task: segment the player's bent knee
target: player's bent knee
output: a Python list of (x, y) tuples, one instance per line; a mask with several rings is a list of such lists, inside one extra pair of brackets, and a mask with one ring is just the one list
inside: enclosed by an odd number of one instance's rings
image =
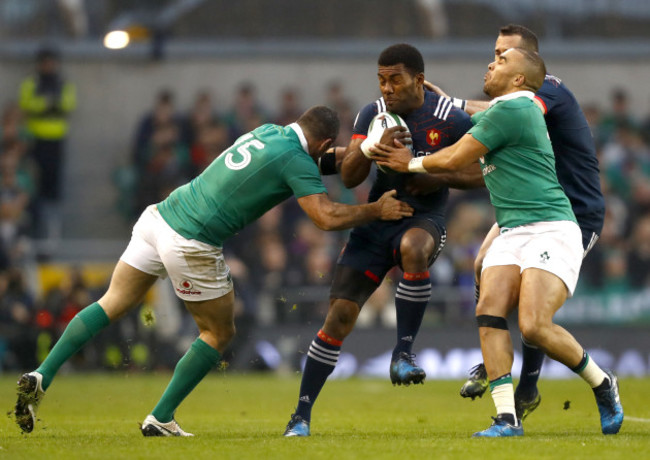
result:
[(354, 302), (342, 299), (337, 299), (332, 302), (325, 323), (324, 329), (331, 332), (335, 337), (340, 340), (348, 335), (353, 329), (359, 314), (360, 310), (359, 306)]
[(538, 321), (532, 318), (519, 318), (519, 328), (523, 339), (528, 343), (539, 346), (543, 345), (544, 338), (549, 330), (550, 323)]

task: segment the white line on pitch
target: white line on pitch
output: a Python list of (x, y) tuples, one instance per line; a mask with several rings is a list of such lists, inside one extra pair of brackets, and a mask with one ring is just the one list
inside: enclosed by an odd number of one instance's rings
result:
[(639, 422), (650, 423), (650, 419), (645, 418), (633, 417), (625, 416), (624, 419), (626, 421)]

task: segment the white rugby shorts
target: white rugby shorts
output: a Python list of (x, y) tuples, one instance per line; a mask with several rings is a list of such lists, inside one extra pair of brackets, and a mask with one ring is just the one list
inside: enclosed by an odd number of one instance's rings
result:
[(195, 240), (185, 238), (174, 231), (160, 215), (155, 205), (149, 205), (134, 225), (131, 239), (120, 259), (131, 266), (143, 272), (163, 278), (169, 276), (177, 296), (183, 300), (192, 301), (202, 301), (222, 297), (233, 289), (229, 268), (224, 259), (221, 248)]
[(488, 250), (484, 259), (482, 269), (493, 266), (516, 265), (520, 266), (520, 273), (529, 268), (538, 268), (552, 273), (560, 278), (567, 287), (571, 298), (577, 284), (584, 251), (582, 243), (582, 235), (579, 226), (571, 221), (558, 221), (556, 222), (541, 222), (510, 228), (502, 228), (499, 235), (495, 238)]

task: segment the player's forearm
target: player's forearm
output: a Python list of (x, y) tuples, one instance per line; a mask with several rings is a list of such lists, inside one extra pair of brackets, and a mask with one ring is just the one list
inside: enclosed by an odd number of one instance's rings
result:
[(381, 217), (381, 206), (379, 202), (370, 203), (358, 205), (347, 205), (335, 202), (331, 202), (331, 206), (329, 206), (313, 221), (320, 229), (328, 231), (347, 229), (368, 223)]
[(421, 167), (426, 171), (416, 171), (419, 172), (425, 172), (440, 175), (446, 174), (450, 177), (463, 167), (461, 163), (457, 161), (456, 155), (454, 155), (456, 148), (456, 144), (439, 150), (435, 155), (430, 155), (412, 160), (412, 162), (419, 161), (421, 162)]
[(479, 159), (489, 151), (483, 144), (478, 141), (469, 132), (454, 144), (439, 151), (434, 155), (430, 155), (411, 159), (408, 165), (409, 172), (422, 172), (437, 173), (458, 172), (470, 167), (472, 164), (477, 163)]
[(481, 188), (485, 186), (483, 176), (480, 167), (478, 163), (474, 163), (468, 167), (457, 171), (448, 171), (435, 174), (435, 178), (446, 185), (447, 187), (459, 189), (468, 189)]
[(470, 115), (489, 109), (489, 101), (467, 100), (464, 110)]
[(341, 166), (340, 174), (342, 181), (347, 188), (354, 188), (363, 182), (369, 174), (372, 162), (362, 153), (358, 147), (347, 152)]
[(463, 110), (470, 115), (486, 110), (489, 106), (489, 101), (473, 100), (469, 100), (452, 97), (443, 92), (441, 89), (432, 85), (432, 90), (437, 93), (441, 95), (450, 99), (453, 105)]

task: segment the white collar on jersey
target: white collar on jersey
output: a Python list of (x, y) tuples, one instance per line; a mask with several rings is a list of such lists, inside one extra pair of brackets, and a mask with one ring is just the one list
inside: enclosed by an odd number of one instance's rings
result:
[(519, 91), (511, 93), (498, 97), (497, 97), (490, 101), (489, 106), (491, 107), (497, 103), (503, 101), (515, 99), (521, 97), (526, 97), (533, 100), (536, 94), (530, 91), (524, 90), (523, 91)]
[(297, 135), (303, 148), (305, 152), (309, 154), (308, 145), (306, 138), (302, 129), (298, 123), (292, 123), (288, 126), (293, 129)]

